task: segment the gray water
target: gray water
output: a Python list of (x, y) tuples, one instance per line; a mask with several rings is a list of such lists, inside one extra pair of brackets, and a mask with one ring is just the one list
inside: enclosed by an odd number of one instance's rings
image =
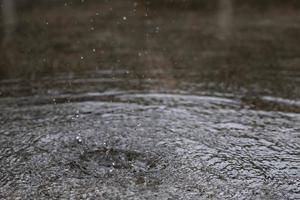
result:
[[(127, 88), (137, 84), (137, 80), (119, 77), (129, 72), (113, 71), (120, 76), (115, 79), (100, 79), (112, 72), (97, 71), (99, 78), (76, 78), (64, 77), (51, 80), (52, 89), (49, 85), (47, 90), (26, 90), (25, 83), (20, 84), (17, 80), (2, 82), (2, 85), (11, 88), (18, 88), (21, 95), (13, 94), (0, 98), (1, 113), (0, 146), (1, 163), (0, 173), (1, 185), (0, 194), (3, 199), (77, 198), (90, 199), (100, 198), (109, 199), (296, 199), (300, 194), (300, 161), (299, 157), (300, 151), (300, 113), (257, 109), (243, 102), (241, 95), (208, 91), (167, 90), (163, 91), (149, 89), (149, 81), (139, 83), (143, 89), (124, 90), (122, 81), (128, 81)], [(299, 101), (267, 96), (261, 98), (268, 102), (299, 106)], [(62, 89), (61, 85), (79, 84), (76, 90), (66, 88)], [(107, 85), (120, 85), (107, 90)]]
[(271, 4), (267, 1), (262, 5), (257, 1), (217, 1), (211, 3), (189, 0), (187, 5), (179, 1), (152, 1), (151, 5), (129, 0), (99, 2), (93, 0), (34, 5), (17, 10), (13, 35), (6, 35), (6, 44), (0, 48), (0, 199), (210, 199), (300, 199), (300, 93), (299, 74), (300, 53), (299, 38), (300, 30), (299, 3), (292, 0), (290, 4), (279, 1)]

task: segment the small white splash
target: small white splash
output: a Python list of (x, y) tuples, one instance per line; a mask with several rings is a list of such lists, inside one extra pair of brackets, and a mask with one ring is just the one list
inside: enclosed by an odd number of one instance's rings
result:
[(85, 58), (82, 56), (79, 58), (82, 60)]
[(127, 17), (125, 16), (123, 16), (123, 20), (126, 21), (127, 19)]
[(96, 49), (91, 50), (95, 53), (96, 51)]
[(76, 138), (77, 142), (82, 143), (82, 138), (80, 136), (76, 136)]
[(96, 29), (93, 27), (91, 27), (90, 30), (93, 31)]

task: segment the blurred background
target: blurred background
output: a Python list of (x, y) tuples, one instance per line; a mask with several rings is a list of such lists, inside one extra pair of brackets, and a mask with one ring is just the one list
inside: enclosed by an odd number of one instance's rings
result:
[[(14, 79), (28, 84), (32, 81), (36, 82), (46, 77), (54, 79), (62, 75), (66, 79), (77, 76), (85, 78), (95, 76), (99, 71), (110, 70), (105, 76), (111, 80), (121, 78), (125, 82), (134, 79), (140, 81), (129, 87), (134, 88), (201, 90), (226, 91), (253, 95), (262, 94), (268, 94), (290, 98), (299, 98), (300, 56), (300, 17), (299, 13), (300, 1), (294, 0), (137, 0), (1, 0), (1, 23), (0, 76), (1, 80)], [(2, 88), (2, 95), (13, 93), (10, 89)], [(125, 87), (129, 85), (117, 83), (117, 87)], [(104, 78), (102, 74), (94, 78)]]

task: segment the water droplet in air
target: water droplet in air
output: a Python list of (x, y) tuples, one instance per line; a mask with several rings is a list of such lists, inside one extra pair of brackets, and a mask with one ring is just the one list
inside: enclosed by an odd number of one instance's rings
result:
[(77, 142), (81, 143), (82, 142), (82, 138), (80, 136), (76, 136), (76, 138)]

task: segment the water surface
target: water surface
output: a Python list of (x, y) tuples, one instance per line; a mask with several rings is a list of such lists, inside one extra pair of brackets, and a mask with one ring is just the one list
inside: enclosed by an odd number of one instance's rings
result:
[(300, 197), (300, 136), (299, 53), (298, 36), (300, 31), (298, 9), (294, 4), (275, 4), (275, 6), (244, 4), (237, 4), (226, 12), (216, 5), (200, 8), (194, 4), (186, 5), (165, 3), (159, 6), (155, 1), (150, 5), (129, 1), (117, 1), (75, 3), (55, 4), (50, 7), (38, 6), (20, 9), (19, 27), (10, 45), (1, 48), (0, 113), (0, 199), (54, 199), (58, 198), (107, 199), (295, 199)]

